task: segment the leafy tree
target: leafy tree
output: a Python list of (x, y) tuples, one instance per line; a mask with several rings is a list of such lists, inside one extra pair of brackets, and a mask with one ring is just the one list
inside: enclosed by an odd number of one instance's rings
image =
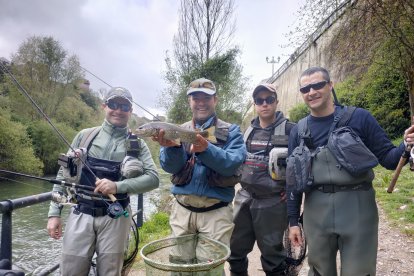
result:
[(10, 170), (39, 175), (42, 173), (43, 166), (42, 161), (36, 158), (32, 147), (31, 140), (26, 133), (25, 126), (20, 123), (12, 121), (8, 113), (4, 110), (0, 108), (0, 167), (7, 170)]
[(188, 106), (186, 93), (188, 84), (193, 80), (202, 77), (210, 79), (216, 84), (219, 101), (217, 112), (219, 116), (225, 120), (240, 123), (246, 107), (245, 93), (248, 79), (242, 76), (242, 66), (238, 63), (237, 58), (240, 52), (236, 47), (231, 47), (231, 41), (234, 31), (234, 22), (232, 18), (235, 2), (226, 0), (196, 0), (186, 1), (182, 0), (181, 4), (178, 34), (174, 37), (174, 50), (172, 59), (166, 52), (166, 65), (167, 69), (164, 76), (167, 86), (159, 100), (160, 105), (166, 109), (170, 121), (181, 123), (192, 117)]
[(412, 116), (414, 112), (414, 4), (412, 0), (360, 0), (348, 10), (346, 19), (340, 27), (337, 34), (332, 43), (330, 52), (333, 59), (337, 61), (338, 66), (344, 70), (351, 72), (356, 76), (361, 76), (360, 72), (366, 72), (359, 68), (375, 62), (393, 71), (399, 71), (401, 76), (405, 78), (406, 91), (408, 91)]
[(188, 106), (188, 100), (186, 95), (188, 83), (197, 78), (204, 77), (212, 80), (215, 84), (219, 101), (216, 110), (219, 117), (225, 120), (241, 124), (242, 116), (245, 112), (247, 99), (245, 94), (247, 83), (247, 78), (242, 77), (242, 67), (238, 64), (236, 59), (239, 52), (237, 49), (232, 49), (224, 54), (210, 59), (200, 66), (190, 71), (190, 73), (181, 75), (180, 77), (186, 85), (181, 88), (179, 92), (173, 95), (173, 103), (170, 108), (168, 114), (168, 118), (174, 122), (183, 122), (191, 118), (191, 112)]
[[(45, 113), (52, 117), (55, 115), (64, 99), (69, 96), (73, 96), (74, 90), (73, 83), (77, 80), (82, 77), (78, 59), (75, 55), (68, 57), (66, 52), (60, 44), (60, 43), (51, 37), (42, 37), (32, 36), (22, 43), (17, 52), (12, 58), (12, 71), (18, 80), (27, 91), (30, 91), (30, 95), (33, 99)], [(12, 110), (18, 111), (27, 118), (33, 119), (42, 117), (32, 108), (28, 108), (31, 104), (26, 98), (23, 102), (21, 92), (16, 89), (12, 89), (17, 92), (10, 94), (12, 102)], [(21, 105), (25, 106), (22, 110)]]
[[(49, 174), (53, 174), (57, 173), (58, 167), (57, 161), (60, 153), (66, 153), (69, 147), (46, 121), (36, 121), (29, 125), (27, 129), (27, 132), (31, 138), (36, 156), (42, 160), (45, 167), (44, 173)], [(77, 132), (73, 129), (63, 124), (55, 123), (54, 124), (69, 144), (71, 143), (73, 139)]]

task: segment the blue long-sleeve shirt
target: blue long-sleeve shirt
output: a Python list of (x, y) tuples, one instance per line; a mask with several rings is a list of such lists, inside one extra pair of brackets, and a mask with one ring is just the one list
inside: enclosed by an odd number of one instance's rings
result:
[[(234, 195), (234, 187), (221, 187), (211, 186), (208, 184), (207, 177), (209, 170), (213, 170), (223, 176), (231, 176), (235, 174), (240, 165), (244, 162), (246, 155), (246, 150), (242, 134), (238, 125), (231, 124), (226, 142), (222, 148), (214, 145), (209, 142), (206, 150), (195, 155), (195, 164), (191, 181), (184, 185), (173, 185), (171, 190), (173, 194), (180, 194), (204, 196), (218, 199), (224, 202), (232, 202)], [(180, 148), (174, 147), (161, 147), (160, 152), (160, 166), (167, 172), (173, 174), (177, 173), (184, 167), (186, 162), (189, 158), (189, 153), (185, 152), (186, 145)], [(209, 127), (208, 124), (205, 128)]]
[[(405, 148), (403, 142), (396, 148), (392, 143), (374, 117), (367, 111), (367, 110), (357, 107), (347, 125), (353, 129), (359, 136), (364, 143), (378, 159), (380, 164), (387, 169), (395, 169)], [(329, 131), (334, 119), (334, 114), (324, 117), (315, 117), (309, 114), (308, 122), (308, 126), (310, 130), (312, 140), (313, 148), (327, 145), (328, 139)], [(287, 208), (290, 225), (292, 226), (296, 225), (300, 214), (300, 207), (302, 200), (302, 193), (292, 191), (291, 185), (287, 185)], [(296, 125), (291, 131), (289, 138), (288, 155), (299, 145), (300, 141), (298, 134), (298, 126)]]

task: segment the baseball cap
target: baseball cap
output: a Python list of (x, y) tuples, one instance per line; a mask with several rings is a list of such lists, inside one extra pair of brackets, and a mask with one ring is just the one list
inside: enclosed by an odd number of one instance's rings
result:
[(215, 95), (216, 93), (216, 88), (213, 82), (210, 80), (204, 78), (200, 78), (195, 80), (190, 83), (188, 88), (187, 95), (189, 95), (196, 92), (201, 92), (205, 93), (209, 95)]
[(277, 99), (277, 95), (276, 88), (273, 84), (269, 83), (261, 83), (263, 84), (259, 84), (254, 90), (252, 95), (254, 99), (258, 93), (262, 91), (268, 91), (274, 93)]
[(115, 98), (123, 98), (127, 100), (132, 104), (132, 102), (133, 102), (131, 93), (126, 89), (121, 87), (112, 87), (108, 92), (105, 98), (105, 102)]

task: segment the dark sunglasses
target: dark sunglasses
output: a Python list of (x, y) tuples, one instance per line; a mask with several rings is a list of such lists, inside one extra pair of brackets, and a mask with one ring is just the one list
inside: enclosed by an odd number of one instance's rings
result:
[(309, 93), (311, 88), (315, 90), (319, 90), (323, 88), (323, 87), (329, 82), (325, 80), (323, 81), (307, 85), (300, 88), (300, 92), (304, 94)]
[(107, 101), (106, 104), (111, 110), (115, 110), (119, 109), (124, 112), (129, 112), (131, 110), (132, 106), (129, 104), (124, 104), (111, 101)]
[(276, 100), (276, 98), (272, 96), (269, 96), (263, 99), (264, 98), (255, 98), (254, 101), (256, 105), (263, 105), (265, 101), (268, 104), (273, 104)]

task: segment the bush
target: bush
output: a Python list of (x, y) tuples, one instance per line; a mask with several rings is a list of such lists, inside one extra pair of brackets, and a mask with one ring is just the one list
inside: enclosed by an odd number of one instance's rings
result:
[(301, 119), (307, 116), (310, 112), (308, 108), (305, 103), (301, 103), (293, 107), (289, 112), (289, 120), (293, 122), (297, 122)]

